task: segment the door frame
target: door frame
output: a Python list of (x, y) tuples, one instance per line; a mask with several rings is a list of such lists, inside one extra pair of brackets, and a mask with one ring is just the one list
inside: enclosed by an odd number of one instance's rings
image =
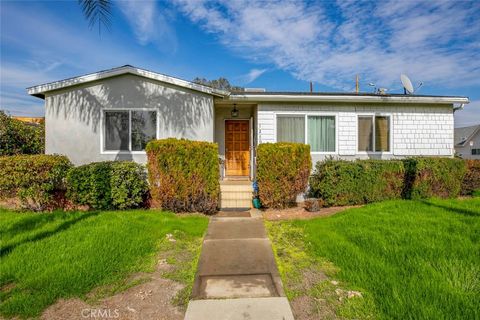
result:
[[(226, 122), (229, 121), (234, 121), (238, 120), (243, 121), (248, 121), (248, 131), (249, 151), (250, 155), (248, 159), (249, 163), (248, 162), (249, 170), (249, 171), (247, 175), (238, 177), (246, 177), (250, 180), (251, 179), (252, 169), (252, 161), (251, 159), (253, 146), (252, 145), (252, 136), (251, 127), (252, 123), (251, 122), (251, 118), (224, 118), (224, 147), (225, 161), (226, 159)], [(227, 171), (226, 166), (225, 169), (225, 178), (228, 178)], [(230, 174), (230, 177), (237, 177), (235, 176), (231, 176)]]

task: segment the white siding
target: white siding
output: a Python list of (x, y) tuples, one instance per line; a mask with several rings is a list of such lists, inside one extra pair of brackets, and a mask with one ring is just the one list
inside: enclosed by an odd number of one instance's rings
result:
[[(258, 143), (276, 142), (276, 115), (280, 113), (331, 113), (337, 115), (337, 134), (338, 138), (337, 149), (333, 157), (348, 159), (363, 158), (385, 159), (394, 158), (402, 158), (410, 156), (453, 156), (453, 120), (453, 112), (452, 105), (394, 105), (384, 106), (372, 104), (364, 105), (330, 104), (258, 104)], [(392, 139), (391, 152), (385, 153), (357, 153), (357, 118), (359, 114), (379, 114), (391, 116), (391, 127)], [(323, 160), (328, 155), (312, 154), (313, 161)]]

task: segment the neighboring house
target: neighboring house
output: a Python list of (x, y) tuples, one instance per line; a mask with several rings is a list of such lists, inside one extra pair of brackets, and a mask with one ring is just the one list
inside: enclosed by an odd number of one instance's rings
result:
[(44, 117), (30, 117), (16, 116), (12, 116), (12, 118), (29, 124), (40, 124), (43, 120), (44, 122)]
[(291, 141), (310, 144), (313, 162), (330, 157), (347, 159), (364, 158), (381, 159), (402, 158), (412, 156), (441, 156), (452, 157), (454, 153), (454, 121), (453, 116), (454, 104), (464, 104), (470, 101), (465, 97), (357, 93), (249, 92), (230, 93), (187, 81), (137, 68), (128, 65), (117, 68), (28, 88), (28, 94), (45, 99), (46, 141), (46, 154), (65, 154), (77, 165), (96, 161), (130, 159), (142, 163), (146, 162), (145, 145), (151, 139), (172, 137), (217, 142), (219, 147), (219, 157), (225, 159), (224, 175), (228, 177), (253, 177), (255, 168), (255, 146), (262, 142)]
[(476, 125), (467, 127), (457, 128), (454, 129), (454, 140), (455, 150), (457, 155), (465, 159), (480, 159), (480, 124)]

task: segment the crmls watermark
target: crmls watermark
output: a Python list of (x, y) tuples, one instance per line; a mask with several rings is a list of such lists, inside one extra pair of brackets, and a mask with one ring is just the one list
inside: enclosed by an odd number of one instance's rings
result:
[(84, 309), (80, 312), (83, 318), (96, 319), (102, 319), (119, 318), (120, 314), (118, 309)]

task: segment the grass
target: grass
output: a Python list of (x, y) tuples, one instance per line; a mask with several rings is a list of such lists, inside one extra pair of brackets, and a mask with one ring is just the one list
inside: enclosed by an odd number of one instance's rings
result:
[[(392, 201), (373, 204), (360, 208), (347, 210), (331, 217), (300, 221), (271, 222), (267, 225), (289, 299), (304, 295), (326, 300), (336, 316), (347, 318), (414, 319), (480, 319), (480, 197), (462, 200)], [(299, 285), (303, 273), (313, 267), (318, 272), (327, 275), (329, 280), (339, 280), (339, 286), (347, 290), (359, 290), (364, 298), (346, 299), (340, 303), (331, 281), (321, 281), (310, 287)]]
[[(58, 299), (75, 297), (86, 298), (89, 292), (102, 286), (111, 288), (110, 293), (124, 289), (130, 285), (125, 280), (133, 273), (143, 271), (153, 271), (158, 257), (163, 252), (169, 252), (169, 262), (175, 265), (176, 253), (187, 255), (189, 259), (186, 263), (177, 263), (175, 276), (169, 277), (187, 284), (186, 292), (181, 293), (188, 296), (194, 276), (196, 264), (201, 246), (201, 240), (208, 224), (208, 219), (200, 216), (177, 216), (171, 213), (141, 210), (100, 212), (21, 213), (0, 209), (0, 314), (6, 317), (18, 316), (22, 318), (38, 316), (46, 307), (52, 304)], [(165, 238), (169, 232), (177, 241), (171, 242)]]

